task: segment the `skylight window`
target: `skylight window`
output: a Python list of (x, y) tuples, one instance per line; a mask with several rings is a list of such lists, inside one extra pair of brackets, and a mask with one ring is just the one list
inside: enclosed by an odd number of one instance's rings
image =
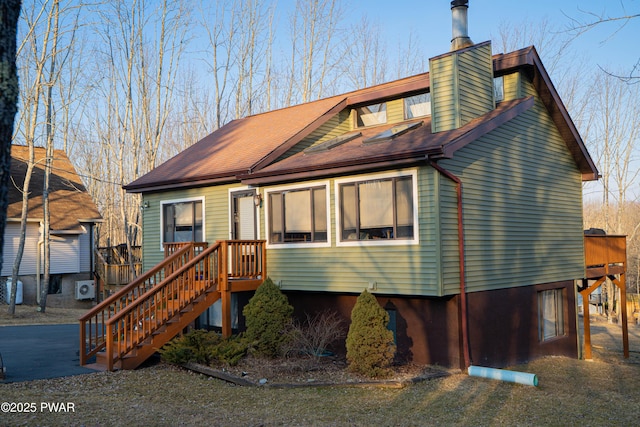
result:
[(404, 99), (404, 113), (405, 119), (410, 119), (418, 117), (431, 116), (431, 106), (430, 93), (423, 93), (405, 98)]
[(382, 102), (384, 103), (372, 104), (354, 109), (356, 112), (356, 126), (358, 127), (375, 126), (373, 125), (385, 124), (387, 121), (387, 107), (386, 102)]
[(401, 124), (393, 127), (375, 135), (363, 141), (365, 144), (370, 143), (382, 142), (388, 140), (392, 139), (405, 133), (409, 131), (417, 128), (422, 125), (422, 121), (418, 122)]
[(324, 152), (350, 141), (360, 136), (361, 136), (361, 132), (354, 132), (342, 135), (337, 137), (310, 147), (304, 150), (305, 153), (313, 153)]

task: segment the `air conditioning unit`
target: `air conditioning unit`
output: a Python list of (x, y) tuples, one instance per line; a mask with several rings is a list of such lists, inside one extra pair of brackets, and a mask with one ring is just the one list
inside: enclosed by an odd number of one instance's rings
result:
[(91, 299), (95, 298), (95, 284), (93, 280), (87, 280), (83, 281), (76, 281), (75, 286), (75, 298), (78, 300), (82, 300)]

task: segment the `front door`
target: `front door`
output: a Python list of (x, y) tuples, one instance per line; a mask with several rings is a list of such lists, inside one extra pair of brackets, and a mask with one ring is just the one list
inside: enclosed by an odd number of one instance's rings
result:
[(254, 199), (256, 194), (255, 190), (245, 190), (231, 193), (231, 212), (232, 224), (231, 235), (232, 239), (241, 240), (253, 240), (257, 239), (257, 232), (256, 209)]
[[(231, 193), (230, 207), (231, 227), (231, 239), (236, 240), (253, 240), (257, 239), (257, 226), (256, 209), (254, 201), (255, 190), (243, 190)], [(222, 326), (222, 317), (221, 300), (218, 300), (200, 316), (198, 328), (217, 329)], [(241, 315), (241, 309), (250, 297), (245, 291), (238, 293), (232, 293), (231, 299), (232, 325), (233, 329), (244, 328), (244, 320)]]

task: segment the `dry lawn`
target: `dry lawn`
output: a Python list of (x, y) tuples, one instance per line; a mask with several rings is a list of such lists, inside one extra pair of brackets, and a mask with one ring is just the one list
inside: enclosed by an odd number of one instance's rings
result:
[(15, 305), (15, 313), (13, 316), (8, 313), (9, 306), (0, 302), (0, 326), (15, 325), (36, 325), (53, 324), (76, 323), (79, 317), (88, 311), (85, 309), (68, 309), (47, 307), (44, 313), (38, 312), (36, 306), (20, 305)]
[[(159, 364), (134, 371), (109, 372), (26, 383), (0, 384), (0, 402), (36, 403), (36, 411), (32, 413), (0, 413), (0, 425), (97, 426), (146, 425), (152, 426), (201, 425), (243, 426), (260, 425), (311, 425), (315, 426), (374, 425), (381, 426), (438, 425), (481, 426), (488, 425), (594, 425), (636, 425), (638, 421), (637, 411), (640, 406), (640, 336), (638, 327), (631, 325), (631, 357), (627, 361), (621, 357), (620, 327), (600, 321), (593, 325), (594, 360), (590, 362), (559, 357), (545, 358), (511, 369), (535, 373), (539, 379), (539, 387), (533, 387), (471, 377), (459, 372), (445, 378), (422, 382), (399, 389), (375, 387), (314, 387), (292, 388), (242, 387), (163, 364)], [(53, 413), (39, 405), (49, 402), (72, 402), (74, 413)], [(0, 317), (0, 324), (5, 324), (5, 317)]]

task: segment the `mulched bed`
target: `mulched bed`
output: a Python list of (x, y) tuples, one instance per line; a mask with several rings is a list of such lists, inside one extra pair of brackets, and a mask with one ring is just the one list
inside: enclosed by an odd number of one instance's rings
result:
[(344, 386), (371, 386), (399, 388), (422, 381), (445, 377), (451, 375), (452, 371), (437, 367), (408, 364), (391, 367), (391, 374), (386, 378), (374, 379), (353, 373), (349, 371), (345, 360), (338, 357), (292, 357), (272, 360), (248, 357), (241, 361), (237, 366), (215, 367), (191, 363), (182, 366), (186, 369), (219, 379), (241, 386), (254, 386), (284, 388), (307, 387)]

